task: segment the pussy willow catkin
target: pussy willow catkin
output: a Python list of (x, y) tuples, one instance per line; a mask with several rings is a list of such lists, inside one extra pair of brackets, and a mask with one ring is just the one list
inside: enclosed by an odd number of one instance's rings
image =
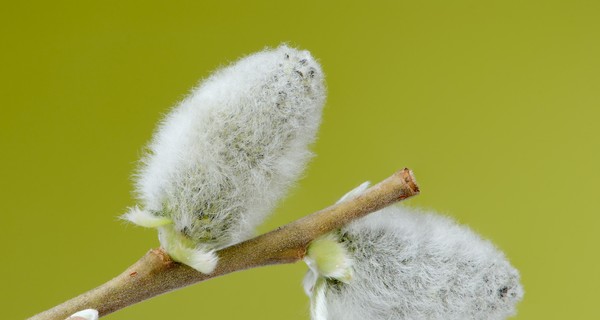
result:
[(308, 147), (315, 139), (326, 94), (322, 70), (310, 53), (283, 45), (275, 49), (255, 53), (215, 72), (197, 87), (165, 117), (155, 133), (136, 176), (136, 188), (140, 205), (131, 209), (124, 218), (138, 225), (158, 228), (160, 243), (174, 259), (205, 273), (212, 272), (217, 262), (214, 250), (245, 240), (273, 209), (277, 202), (298, 178), (311, 155)]
[[(523, 293), (518, 272), (492, 243), (481, 238), (467, 227), (459, 225), (450, 219), (439, 215), (399, 206), (393, 206), (378, 211), (318, 240), (311, 245), (305, 260), (311, 268), (305, 279), (305, 288), (312, 300), (312, 320), (353, 320), (424, 319), (455, 320), (474, 319), (483, 320), (504, 319), (515, 313), (516, 304), (522, 299)], [(345, 197), (352, 197), (364, 190), (367, 185), (363, 185)]]

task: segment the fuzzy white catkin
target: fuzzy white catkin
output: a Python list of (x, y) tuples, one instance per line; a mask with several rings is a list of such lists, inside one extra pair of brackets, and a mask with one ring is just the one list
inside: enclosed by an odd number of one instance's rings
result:
[(174, 258), (203, 272), (211, 272), (216, 264), (216, 258), (211, 252), (248, 238), (300, 175), (311, 154), (308, 147), (315, 139), (325, 98), (324, 76), (318, 63), (308, 51), (302, 51), (283, 45), (275, 49), (269, 49), (247, 56), (232, 64), (217, 71), (197, 87), (165, 117), (155, 134), (136, 177), (137, 194), (142, 208), (134, 207), (123, 217), (141, 226), (159, 228), (161, 243)]
[(468, 228), (457, 224), (449, 218), (400, 206), (393, 206), (381, 210), (350, 224), (337, 233), (338, 240), (348, 253), (352, 262), (352, 280), (342, 282), (332, 278), (320, 277), (317, 281), (313, 271), (309, 271), (305, 280), (305, 287), (311, 292), (313, 320), (342, 320), (436, 319), (454, 320), (473, 319), (484, 320), (505, 319), (516, 313), (516, 304), (524, 297), (518, 271), (510, 265), (503, 253), (490, 242), (482, 239)]
[(100, 319), (99, 318), (99, 314), (97, 310), (93, 309), (86, 309), (75, 313), (65, 320), (75, 319), (96, 320)]

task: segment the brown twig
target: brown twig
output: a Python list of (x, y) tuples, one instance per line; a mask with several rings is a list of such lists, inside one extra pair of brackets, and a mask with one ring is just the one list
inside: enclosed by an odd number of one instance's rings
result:
[(302, 218), (270, 232), (246, 241), (218, 251), (219, 263), (212, 274), (203, 274), (185, 265), (175, 262), (160, 248), (151, 250), (122, 274), (100, 286), (35, 316), (29, 319), (50, 319), (63, 320), (79, 310), (90, 308), (98, 310), (100, 315), (103, 316), (139, 302), (170, 291), (233, 272), (266, 265), (292, 263), (302, 259), (310, 242), (321, 235), (340, 228), (349, 222), (394, 203), (420, 193), (410, 169), (402, 169), (385, 180), (368, 189), (358, 197), (339, 203)]

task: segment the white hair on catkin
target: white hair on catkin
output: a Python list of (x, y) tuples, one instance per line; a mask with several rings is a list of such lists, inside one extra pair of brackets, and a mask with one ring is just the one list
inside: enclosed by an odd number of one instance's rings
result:
[[(524, 297), (519, 273), (492, 243), (481, 238), (467, 227), (459, 225), (449, 218), (400, 206), (393, 206), (381, 210), (348, 225), (337, 233), (341, 245), (345, 246), (352, 262), (353, 279), (343, 282), (332, 278), (322, 277), (305, 285), (309, 289), (314, 288), (311, 294), (313, 320), (342, 320), (432, 319), (505, 319), (516, 313), (516, 304)], [(314, 268), (307, 275), (307, 279), (315, 279)], [(324, 281), (323, 287), (319, 285), (319, 281)]]
[[(308, 147), (315, 139), (325, 98), (324, 76), (318, 63), (309, 53), (283, 45), (275, 49), (268, 49), (245, 57), (229, 66), (217, 71), (197, 87), (165, 117), (155, 134), (136, 177), (136, 190), (143, 209), (133, 208), (123, 217), (142, 226), (158, 227), (162, 231), (161, 244), (167, 249), (180, 246), (165, 242), (181, 240), (188, 248), (197, 246), (199, 256), (205, 255), (207, 251), (222, 248), (248, 238), (300, 175), (311, 154)], [(191, 264), (189, 251), (181, 257), (168, 252), (181, 262)], [(198, 270), (210, 273), (215, 263), (199, 264)], [(173, 224), (165, 227), (163, 218), (169, 219)]]

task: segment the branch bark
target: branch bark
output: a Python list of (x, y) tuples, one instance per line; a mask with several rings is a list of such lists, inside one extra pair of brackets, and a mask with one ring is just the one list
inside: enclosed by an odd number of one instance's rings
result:
[(203, 274), (185, 265), (173, 261), (163, 249), (157, 248), (150, 251), (120, 275), (100, 286), (30, 318), (37, 320), (48, 319), (63, 320), (79, 310), (91, 308), (99, 311), (100, 317), (161, 294), (230, 273), (265, 265), (293, 263), (302, 260), (311, 241), (320, 236), (337, 229), (352, 221), (396, 202), (418, 194), (419, 189), (410, 170), (406, 168), (397, 172), (388, 178), (368, 189), (358, 197), (339, 203), (297, 220), (270, 232), (218, 251), (219, 263), (212, 274)]

